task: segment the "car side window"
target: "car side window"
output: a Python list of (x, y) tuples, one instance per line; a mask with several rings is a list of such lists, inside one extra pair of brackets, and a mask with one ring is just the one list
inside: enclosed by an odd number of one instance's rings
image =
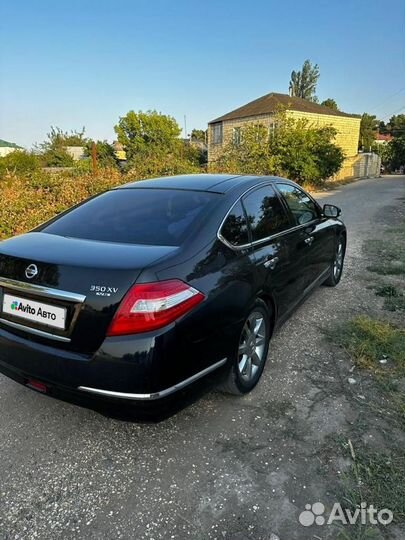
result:
[(248, 221), (252, 234), (252, 241), (260, 240), (286, 230), (290, 227), (290, 223), (288, 215), (275, 191), (270, 185), (266, 185), (249, 193), (246, 197), (243, 198), (243, 203), (245, 207)]
[(302, 225), (319, 218), (319, 213), (316, 205), (304, 191), (294, 186), (287, 184), (277, 184), (278, 189), (282, 195), (294, 218), (296, 225)]
[(241, 246), (249, 243), (249, 236), (246, 218), (244, 210), (240, 201), (238, 201), (233, 207), (227, 217), (221, 229), (221, 235), (231, 244), (235, 246)]

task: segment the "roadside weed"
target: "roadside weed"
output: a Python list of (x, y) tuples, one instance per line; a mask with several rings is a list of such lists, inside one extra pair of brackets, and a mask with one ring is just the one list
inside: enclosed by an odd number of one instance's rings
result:
[(364, 246), (364, 251), (367, 256), (371, 257), (374, 261), (367, 269), (371, 272), (381, 275), (398, 275), (405, 274), (405, 243), (403, 240), (405, 233), (405, 226), (401, 226), (395, 229), (396, 234), (391, 237), (389, 242), (384, 239), (373, 239), (368, 241)]
[(383, 308), (389, 311), (401, 311), (405, 310), (405, 296), (403, 292), (397, 287), (393, 285), (383, 285), (376, 288), (376, 295), (384, 298), (384, 303)]
[(384, 321), (376, 320), (364, 315), (361, 315), (350, 320), (335, 329), (331, 332), (332, 336), (336, 343), (345, 349), (349, 354), (357, 366), (363, 368), (371, 370), (376, 373), (379, 373), (386, 370), (381, 366), (380, 361), (385, 360), (391, 361), (395, 370), (399, 373), (405, 372), (405, 332)]

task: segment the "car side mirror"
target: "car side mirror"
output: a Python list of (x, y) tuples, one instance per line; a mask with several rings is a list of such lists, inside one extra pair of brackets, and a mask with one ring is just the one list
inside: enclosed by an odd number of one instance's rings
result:
[(322, 211), (324, 216), (328, 218), (338, 218), (341, 214), (341, 209), (338, 207), (334, 205), (330, 204), (325, 204)]

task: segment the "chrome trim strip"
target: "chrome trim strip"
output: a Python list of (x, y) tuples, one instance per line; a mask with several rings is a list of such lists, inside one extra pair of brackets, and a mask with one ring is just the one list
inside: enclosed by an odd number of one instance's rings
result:
[(43, 337), (57, 341), (64, 342), (69, 342), (72, 340), (69, 338), (63, 337), (30, 327), (20, 324), (1, 318), (0, 319), (0, 323), (7, 325), (13, 328), (37, 335)]
[(237, 203), (239, 203), (244, 196), (251, 191), (267, 185), (273, 186), (275, 184), (272, 182), (265, 182), (267, 183), (258, 184), (248, 189), (243, 193), (239, 197), (228, 211), (222, 221), (218, 229), (217, 234), (217, 238), (224, 244), (231, 249), (235, 251), (241, 251), (272, 240), (289, 233), (298, 230), (302, 228), (307, 227), (319, 222), (319, 219), (313, 220), (304, 224), (295, 226), (265, 238), (261, 239), (239, 246), (235, 246), (230, 243), (224, 238), (220, 232), (223, 226), (225, 221), (232, 210)]
[(17, 281), (9, 278), (0, 277), (0, 287), (3, 287), (16, 290), (23, 293), (31, 293), (40, 296), (78, 303), (84, 303), (86, 299), (86, 296), (79, 294), (51, 288), (29, 283)]
[(204, 376), (225, 364), (228, 358), (225, 358), (188, 378), (173, 386), (155, 393), (145, 394), (141, 394), (127, 393), (105, 390), (82, 386), (79, 386), (78, 389), (87, 392), (110, 397), (133, 400), (153, 400), (165, 397), (181, 389)]

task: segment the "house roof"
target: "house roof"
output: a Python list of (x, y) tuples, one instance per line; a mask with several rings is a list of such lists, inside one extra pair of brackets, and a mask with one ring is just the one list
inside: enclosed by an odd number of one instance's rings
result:
[(375, 137), (376, 140), (379, 141), (385, 141), (389, 142), (390, 141), (393, 139), (393, 136), (389, 134), (383, 134), (377, 133)]
[(361, 116), (337, 111), (302, 98), (294, 97), (285, 94), (275, 93), (270, 93), (255, 100), (224, 115), (211, 121), (210, 123), (236, 119), (253, 116), (276, 113), (281, 109), (285, 109), (310, 113), (323, 114), (327, 115), (359, 118)]
[(5, 147), (18, 148), (22, 148), (14, 143), (8, 142), (4, 140), (0, 139), (0, 147)]

